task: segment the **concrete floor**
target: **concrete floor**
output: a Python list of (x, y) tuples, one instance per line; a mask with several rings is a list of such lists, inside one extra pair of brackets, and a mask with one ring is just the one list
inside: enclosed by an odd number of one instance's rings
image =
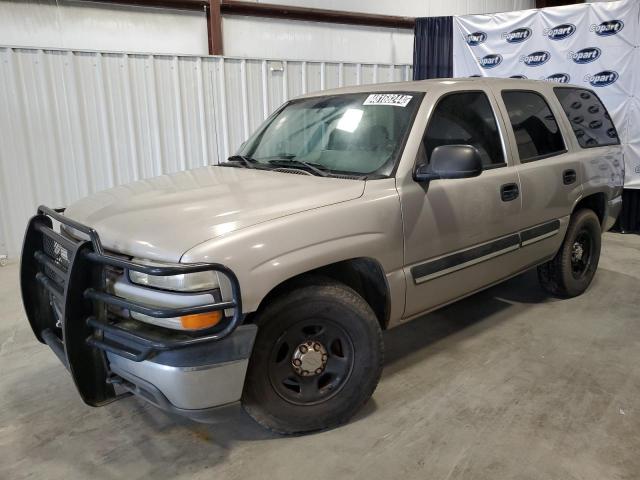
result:
[(172, 417), (131, 397), (96, 410), (82, 404), (67, 373), (47, 347), (36, 342), (24, 318), (17, 285), (17, 265), (0, 268), (0, 478), (93, 479), (150, 478), (241, 479), (266, 478), (274, 480), (298, 478), (415, 479), (640, 479), (640, 237), (606, 234), (600, 269), (590, 290), (579, 298), (561, 301), (549, 298), (539, 288), (533, 271), (385, 334), (386, 368), (374, 398), (350, 424), (328, 432), (297, 438), (282, 438), (265, 432), (241, 412), (212, 427)]

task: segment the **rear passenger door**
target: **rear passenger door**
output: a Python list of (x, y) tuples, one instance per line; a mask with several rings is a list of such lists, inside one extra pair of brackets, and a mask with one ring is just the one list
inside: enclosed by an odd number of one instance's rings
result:
[(509, 131), (514, 156), (519, 162), (517, 169), (520, 181), (522, 207), (519, 226), (524, 256), (522, 260), (524, 264), (534, 264), (555, 254), (562, 241), (573, 206), (581, 196), (582, 183), (580, 163), (580, 156), (571, 151), (566, 134), (563, 130), (564, 121), (560, 107), (550, 86), (539, 91), (525, 90), (501, 90), (498, 94), (498, 100), (510, 125)]

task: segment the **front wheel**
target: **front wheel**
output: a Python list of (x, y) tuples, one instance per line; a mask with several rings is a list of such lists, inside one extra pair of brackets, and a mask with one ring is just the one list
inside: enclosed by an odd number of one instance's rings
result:
[(563, 244), (554, 259), (538, 267), (538, 277), (543, 288), (554, 296), (568, 298), (580, 295), (588, 288), (595, 274), (599, 260), (601, 248), (601, 229), (600, 222), (596, 214), (592, 210), (584, 209), (578, 211), (572, 215)]
[(346, 422), (371, 396), (380, 378), (383, 358), (382, 334), (377, 318), (367, 303), (352, 289), (337, 282), (320, 282), (296, 289), (272, 302), (260, 315), (258, 334), (248, 368), (242, 402), (245, 409), (259, 424), (275, 432), (285, 434), (302, 433), (330, 428)]

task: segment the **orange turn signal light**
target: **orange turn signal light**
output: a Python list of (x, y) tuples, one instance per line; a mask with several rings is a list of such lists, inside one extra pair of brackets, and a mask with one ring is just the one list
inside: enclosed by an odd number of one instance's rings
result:
[(183, 328), (191, 330), (210, 328), (218, 324), (222, 319), (223, 315), (221, 311), (215, 311), (198, 314), (190, 315), (180, 317)]

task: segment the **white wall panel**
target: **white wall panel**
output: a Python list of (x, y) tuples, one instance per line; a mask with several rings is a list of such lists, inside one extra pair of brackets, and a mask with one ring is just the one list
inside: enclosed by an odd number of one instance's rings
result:
[[(223, 40), (226, 54), (232, 56), (261, 56), (279, 58), (314, 59), (322, 58), (333, 61), (360, 61), (394, 63), (411, 63), (413, 52), (413, 34), (411, 30), (327, 24), (310, 22), (294, 22), (286, 20), (236, 16), (223, 16)], [(529, 9), (535, 7), (535, 0), (381, 0), (367, 2), (360, 0), (272, 0), (268, 2), (287, 5), (393, 15), (422, 17), (427, 16), (460, 15)]]
[(98, 190), (144, 178), (214, 163), (234, 152), (263, 119), (286, 100), (301, 94), (344, 85), (407, 80), (411, 78), (411, 67), (407, 65), (363, 64), (113, 53), (0, 47), (0, 203), (0, 254), (17, 255), (26, 221), (40, 204), (62, 206)]
[(413, 46), (413, 30), (343, 25), (238, 16), (223, 16), (223, 41), (226, 54), (232, 56), (257, 56), (258, 51), (260, 56), (275, 58), (287, 58), (312, 60), (323, 59), (334, 61), (358, 61), (403, 63), (412, 62)]
[(9, 45), (91, 50), (166, 52), (178, 54), (208, 54), (206, 18), (204, 12), (129, 6), (68, 0), (0, 0), (0, 45)]
[[(133, 51), (160, 53), (204, 55), (208, 52), (205, 13), (67, 0), (0, 0), (0, 45), (88, 50)], [(224, 15), (223, 20), (223, 39), (226, 56), (261, 58), (275, 58), (316, 61), (320, 59), (328, 61), (394, 63), (408, 63), (412, 61), (413, 43), (413, 32), (409, 30), (305, 22)], [(269, 0), (269, 3), (390, 15), (415, 16), (458, 15), (504, 11), (533, 8), (536, 0), (378, 0), (374, 1), (354, 0)]]

